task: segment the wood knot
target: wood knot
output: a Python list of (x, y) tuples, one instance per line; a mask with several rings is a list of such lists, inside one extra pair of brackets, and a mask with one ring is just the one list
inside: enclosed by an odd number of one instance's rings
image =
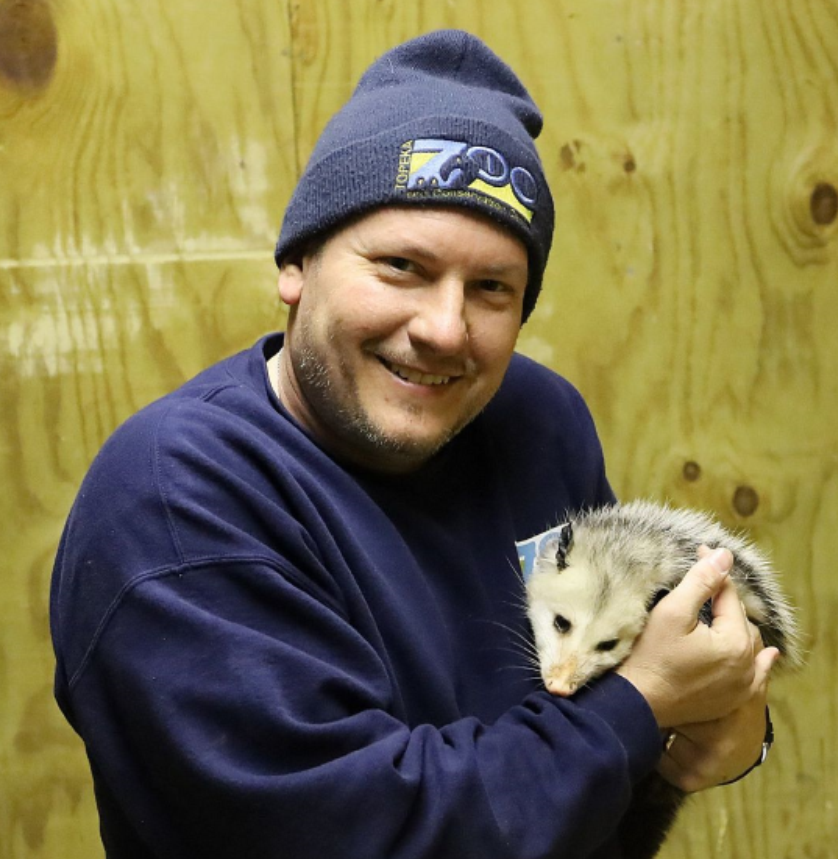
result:
[(797, 265), (819, 264), (828, 262), (834, 258), (835, 243), (838, 238), (838, 150), (831, 146), (821, 146), (799, 153), (788, 174), (787, 183), (788, 205), (783, 210), (783, 220), (788, 236), (783, 236), (785, 245)]
[(833, 184), (826, 182), (819, 182), (811, 193), (810, 206), (811, 215), (815, 223), (823, 226), (832, 224), (838, 216), (838, 192)]
[(758, 493), (750, 486), (739, 486), (735, 491), (733, 499), (733, 506), (738, 515), (745, 517), (750, 517), (755, 513), (759, 505), (760, 501)]
[(700, 464), (694, 461), (688, 461), (683, 465), (682, 473), (685, 480), (689, 482), (696, 482), (701, 478), (702, 472)]
[(20, 89), (37, 90), (44, 88), (50, 82), (57, 60), (57, 33), (49, 5), (47, 0), (0, 0), (0, 78)]
[(582, 145), (579, 140), (574, 140), (563, 145), (560, 150), (560, 156), (561, 164), (564, 170), (573, 170), (579, 172), (585, 172), (586, 166), (584, 162), (580, 161), (578, 157), (581, 151)]

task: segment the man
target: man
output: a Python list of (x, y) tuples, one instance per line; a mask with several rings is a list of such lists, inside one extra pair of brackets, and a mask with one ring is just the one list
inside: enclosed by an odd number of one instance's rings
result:
[[(554, 210), (534, 144), (542, 119), (519, 80), (486, 46), (466, 33), (443, 31), (405, 43), (372, 64), (350, 101), (325, 130), (289, 206), (277, 247), (280, 298), (291, 307), (287, 330), (216, 366), (132, 418), (109, 439), (87, 476), (67, 525), (56, 565), (52, 604), (59, 704), (87, 745), (108, 857), (469, 857), (619, 857), (638, 846), (620, 843), (641, 812), (634, 789), (654, 768), (688, 791), (730, 780), (751, 765), (763, 743), (766, 678), (776, 651), (758, 652), (726, 573), (730, 558), (722, 551), (704, 559), (656, 610), (634, 652), (618, 671), (568, 699), (552, 698), (538, 683), (523, 651), (528, 637), (517, 558), (526, 544), (572, 509), (613, 502), (591, 416), (565, 380), (512, 352), (519, 329), (535, 305), (552, 235)], [(714, 595), (714, 627), (696, 623), (698, 608)]]

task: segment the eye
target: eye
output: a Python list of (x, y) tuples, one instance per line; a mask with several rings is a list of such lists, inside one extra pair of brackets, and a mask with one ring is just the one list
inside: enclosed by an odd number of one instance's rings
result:
[(595, 647), (598, 652), (605, 652), (612, 651), (618, 645), (619, 641), (618, 639), (614, 639), (601, 642)]
[(556, 615), (554, 619), (554, 626), (557, 630), (559, 632), (563, 634), (569, 632), (572, 627), (571, 622), (561, 615)]
[(500, 293), (508, 290), (508, 287), (503, 283), (501, 281), (489, 279), (481, 280), (478, 285), (481, 290), (491, 293)]
[(484, 302), (493, 307), (506, 309), (514, 306), (523, 299), (524, 290), (520, 289), (512, 282), (505, 279), (496, 279), (489, 277), (474, 281), (470, 286), (470, 290)]
[(396, 256), (389, 256), (381, 258), (380, 262), (391, 269), (395, 270), (395, 271), (407, 273), (415, 270), (415, 266), (413, 262), (407, 258)]

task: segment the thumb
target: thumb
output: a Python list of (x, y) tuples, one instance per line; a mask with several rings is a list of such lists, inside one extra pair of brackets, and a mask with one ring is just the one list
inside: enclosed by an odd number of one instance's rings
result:
[(722, 588), (727, 579), (733, 563), (732, 554), (726, 549), (717, 549), (713, 552), (702, 546), (699, 552), (700, 559), (685, 575), (681, 582), (672, 591), (667, 598), (670, 607), (675, 608), (685, 617), (689, 617), (692, 627), (697, 621), (698, 613), (707, 601), (713, 598)]

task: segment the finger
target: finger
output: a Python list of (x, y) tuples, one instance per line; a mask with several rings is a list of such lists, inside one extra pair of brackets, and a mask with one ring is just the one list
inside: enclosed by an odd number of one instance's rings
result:
[(755, 661), (755, 670), (754, 685), (756, 689), (764, 693), (767, 688), (771, 673), (781, 656), (779, 649), (775, 647), (765, 647), (756, 654)]
[[(702, 606), (709, 600), (714, 598), (729, 580), (729, 573), (733, 560), (731, 553), (725, 549), (718, 549), (703, 557), (688, 571), (680, 583), (666, 598), (671, 607), (675, 607), (694, 623)], [(731, 586), (732, 592), (735, 598), (737, 592)], [(727, 600), (723, 605), (727, 606)]]
[(718, 591), (712, 599), (712, 614), (714, 627), (720, 631), (725, 627), (746, 633), (751, 640), (750, 622), (747, 617), (738, 593), (732, 580), (728, 576), (722, 583)]
[(658, 762), (657, 771), (664, 779), (684, 791), (690, 793), (712, 785), (713, 780), (705, 775), (706, 763), (701, 747), (696, 745), (690, 736), (679, 731), (671, 734), (672, 740)]
[(676, 786), (681, 787), (680, 782), (682, 771), (674, 756), (667, 752), (660, 758), (656, 768), (658, 773), (668, 782)]

